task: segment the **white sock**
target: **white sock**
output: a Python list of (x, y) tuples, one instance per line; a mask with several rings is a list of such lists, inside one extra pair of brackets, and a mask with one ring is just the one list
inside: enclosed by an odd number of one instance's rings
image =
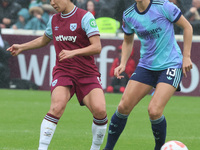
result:
[(90, 150), (100, 150), (100, 147), (103, 142), (107, 127), (107, 124), (103, 125), (97, 125), (93, 123), (92, 126), (93, 139), (92, 144)]
[(38, 150), (47, 150), (52, 138), (56, 128), (57, 124), (56, 124), (45, 119), (44, 118), (41, 125), (40, 134), (39, 146)]

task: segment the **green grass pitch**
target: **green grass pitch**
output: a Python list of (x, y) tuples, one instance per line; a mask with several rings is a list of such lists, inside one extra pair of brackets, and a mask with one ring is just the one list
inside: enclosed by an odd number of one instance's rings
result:
[[(50, 91), (15, 90), (0, 89), (0, 150), (36, 150), (38, 146), (40, 127), (43, 118), (49, 109), (50, 103)], [(168, 124), (166, 141), (173, 140), (177, 140), (182, 142), (191, 150), (200, 150), (200, 97), (193, 97), (173, 96), (169, 102), (164, 112)], [(64, 113), (58, 124), (57, 128), (52, 141), (49, 147), (49, 150), (89, 150), (90, 148), (92, 138), (91, 127), (93, 118), (89, 110), (84, 107), (79, 106), (79, 104), (75, 96), (74, 96), (68, 104)], [(153, 150), (154, 145), (154, 141), (148, 116), (147, 108), (151, 97), (149, 94), (137, 105), (130, 115), (125, 129), (116, 145), (115, 150)], [(112, 115), (116, 109), (122, 95), (120, 94), (109, 94), (105, 94), (107, 106), (108, 119), (110, 120)], [(107, 133), (101, 149), (102, 150), (106, 143)]]

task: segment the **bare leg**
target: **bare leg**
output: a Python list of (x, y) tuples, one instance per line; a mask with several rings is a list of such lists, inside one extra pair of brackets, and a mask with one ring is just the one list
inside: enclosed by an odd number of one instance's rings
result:
[(165, 142), (166, 136), (166, 132), (167, 124), (165, 118), (163, 114), (164, 109), (167, 103), (170, 99), (171, 97), (174, 93), (176, 89), (172, 86), (168, 84), (164, 83), (159, 83), (156, 88), (155, 92), (152, 98), (148, 107), (148, 110), (153, 132), (155, 139), (155, 150), (160, 150), (160, 149)]
[(95, 88), (97, 89), (93, 89), (87, 96), (86, 95), (83, 101), (85, 105), (86, 105), (93, 115), (94, 118), (93, 119), (92, 129), (93, 137), (92, 144), (90, 150), (99, 150), (101, 145), (103, 142), (107, 127), (107, 120), (106, 107), (104, 94), (102, 90), (103, 89), (101, 89)]
[(38, 150), (47, 150), (52, 138), (56, 128), (58, 122), (60, 117), (61, 117), (65, 109), (67, 103), (70, 97), (70, 89), (67, 87), (57, 86), (52, 93), (50, 110), (49, 111), (44, 118), (41, 125), (40, 134), (39, 146)]

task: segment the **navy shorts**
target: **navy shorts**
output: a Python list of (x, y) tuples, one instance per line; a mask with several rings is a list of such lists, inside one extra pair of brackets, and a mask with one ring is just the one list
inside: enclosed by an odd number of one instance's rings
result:
[(180, 86), (179, 86), (182, 79), (183, 74), (182, 72), (182, 68), (169, 68), (165, 70), (159, 71), (154, 71), (146, 69), (141, 67), (137, 67), (135, 71), (130, 78), (130, 80), (134, 80), (151, 86), (155, 88), (157, 84), (161, 82), (169, 84), (178, 89), (176, 90), (179, 91), (180, 91)]

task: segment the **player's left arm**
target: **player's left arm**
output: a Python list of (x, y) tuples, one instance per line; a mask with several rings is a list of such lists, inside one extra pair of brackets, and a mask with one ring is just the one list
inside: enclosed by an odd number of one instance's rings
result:
[(186, 19), (182, 14), (181, 16), (177, 22), (176, 21), (176, 25), (177, 25), (183, 29), (183, 37), (184, 41), (183, 54), (183, 63), (182, 67), (184, 76), (187, 77), (187, 74), (186, 73), (190, 71), (192, 69), (191, 52), (192, 41), (193, 29), (189, 22)]
[(65, 59), (73, 58), (75, 56), (88, 56), (98, 54), (100, 54), (102, 47), (101, 48), (100, 36), (98, 35), (94, 35), (96, 36), (93, 36), (89, 38), (90, 44), (89, 46), (82, 48), (71, 51), (67, 50), (62, 50), (59, 54), (59, 61), (61, 61)]
[(100, 37), (99, 35), (95, 35), (89, 38), (90, 44), (90, 45), (84, 48), (81, 48), (81, 50), (77, 49), (75, 53), (77, 54), (75, 55), (83, 56), (87, 56), (91, 55), (100, 54), (102, 48), (101, 44)]

